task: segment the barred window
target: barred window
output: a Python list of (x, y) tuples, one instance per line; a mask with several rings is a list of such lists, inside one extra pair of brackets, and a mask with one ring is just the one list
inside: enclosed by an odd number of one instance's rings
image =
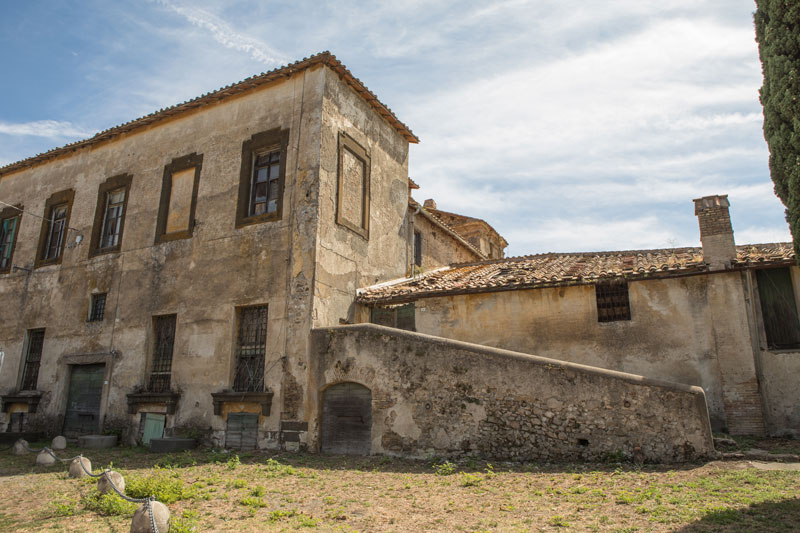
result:
[(264, 390), (264, 370), (266, 347), (267, 321), (267, 306), (239, 308), (238, 312), (238, 335), (236, 351), (236, 370), (233, 387), (236, 392), (260, 392)]
[(45, 329), (33, 329), (28, 331), (28, 340), (23, 371), (21, 390), (33, 390), (37, 389), (38, 377), (42, 354)]
[(631, 314), (627, 281), (624, 279), (617, 279), (613, 280), (599, 282), (595, 284), (598, 322), (606, 322), (627, 320), (631, 320)]
[(766, 338), (769, 350), (800, 349), (800, 324), (790, 268), (775, 268), (756, 271), (756, 276)]
[(104, 318), (104, 313), (106, 304), (107, 294), (105, 293), (101, 293), (99, 294), (92, 294), (88, 321), (102, 321)]
[(153, 357), (148, 386), (149, 391), (154, 392), (166, 392), (170, 391), (171, 373), (176, 324), (176, 315), (166, 315), (153, 317), (154, 339), (154, 348)]

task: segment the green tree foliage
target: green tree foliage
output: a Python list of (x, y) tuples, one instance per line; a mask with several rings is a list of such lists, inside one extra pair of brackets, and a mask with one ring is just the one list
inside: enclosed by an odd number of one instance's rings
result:
[(769, 166), (776, 193), (786, 207), (788, 220), (793, 238), (796, 255), (800, 262), (800, 0), (756, 0), (755, 27), (764, 80), (759, 96), (764, 109), (764, 133), (770, 152)]

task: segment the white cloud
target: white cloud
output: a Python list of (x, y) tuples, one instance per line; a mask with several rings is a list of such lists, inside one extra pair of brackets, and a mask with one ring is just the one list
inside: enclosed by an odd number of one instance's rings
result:
[(208, 31), (215, 41), (227, 48), (246, 53), (254, 60), (269, 66), (277, 66), (288, 62), (287, 57), (264, 42), (236, 31), (227, 23), (210, 12), (200, 8), (183, 6), (166, 0), (155, 0), (156, 2), (183, 17), (193, 25)]
[(0, 122), (0, 134), (20, 136), (29, 136), (42, 137), (52, 139), (83, 138), (91, 136), (94, 132), (76, 126), (69, 122), (52, 120), (41, 120), (32, 122), (16, 123)]
[(762, 243), (791, 242), (791, 237), (788, 226), (784, 228), (774, 227), (759, 227), (751, 226), (735, 232), (735, 238), (737, 242), (743, 244), (750, 243), (755, 244)]

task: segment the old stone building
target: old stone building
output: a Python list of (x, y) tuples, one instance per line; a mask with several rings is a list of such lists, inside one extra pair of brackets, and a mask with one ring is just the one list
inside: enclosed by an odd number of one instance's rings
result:
[[(418, 142), (413, 133), (330, 53), (323, 53), (121, 125), (84, 140), (0, 168), (0, 350), (6, 354), (0, 369), (0, 430), (76, 434), (120, 430), (127, 442), (147, 443), (152, 436), (190, 434), (229, 448), (274, 448), (413, 455), (475, 453), (504, 458), (598, 458), (621, 453), (656, 461), (684, 461), (713, 451), (708, 405), (716, 424), (756, 432), (794, 424), (787, 396), (777, 403), (792, 364), (784, 360), (783, 327), (762, 332), (765, 348), (758, 353), (758, 301), (767, 301), (756, 261), (785, 295), (785, 272), (796, 277), (789, 248), (754, 246), (733, 256), (725, 238), (703, 240), (704, 251), (663, 251), (643, 261), (628, 253), (503, 259), (504, 239), (486, 222), (417, 203), (409, 194), (416, 186), (408, 177), (409, 144)], [(711, 234), (724, 235), (726, 207), (703, 202)], [(600, 307), (608, 321), (595, 325), (593, 291), (608, 290)], [(765, 392), (762, 380), (775, 379), (773, 392)], [(665, 317), (674, 319), (657, 342)]]
[(359, 291), (360, 321), (383, 317), (382, 309), (402, 309), (409, 318), (403, 325), (427, 334), (702, 387), (705, 392), (713, 428), (738, 434), (800, 435), (800, 393), (794, 385), (800, 373), (800, 324), (797, 311), (800, 278), (791, 243), (735, 246), (727, 196), (715, 196), (695, 200), (703, 248), (689, 248), (565, 254), (547, 254), (458, 264), (410, 279), (400, 279)]

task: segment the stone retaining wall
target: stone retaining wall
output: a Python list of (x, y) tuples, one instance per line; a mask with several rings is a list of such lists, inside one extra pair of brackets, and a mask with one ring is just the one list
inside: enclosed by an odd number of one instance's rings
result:
[(683, 462), (710, 455), (714, 449), (705, 397), (702, 388), (647, 379), (643, 377), (367, 324), (313, 330), (311, 362), (317, 399), (310, 402), (310, 446), (319, 449), (319, 409), (325, 387), (342, 382), (357, 382), (372, 390), (371, 452), (421, 457), (475, 455), (504, 460), (598, 460), (624, 457), (654, 462)]

